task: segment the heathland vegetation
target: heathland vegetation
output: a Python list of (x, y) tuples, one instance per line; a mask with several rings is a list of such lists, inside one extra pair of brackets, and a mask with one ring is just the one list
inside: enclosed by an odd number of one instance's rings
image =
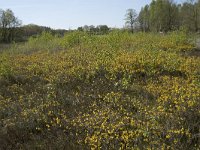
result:
[(0, 115), (1, 121), (0, 140), (2, 149), (38, 149), (42, 148), (49, 149), (126, 149), (199, 149), (200, 91), (200, 69), (199, 63), (200, 59), (196, 53), (195, 46), (189, 42), (184, 31), (174, 32), (164, 35), (149, 33), (138, 33), (132, 34), (120, 31), (116, 31), (104, 36), (92, 35), (82, 32), (73, 32), (62, 37), (58, 37), (48, 33), (44, 33), (36, 38), (30, 38), (28, 42), (20, 45), (14, 45), (9, 49), (1, 52), (0, 59)]
[[(139, 27), (140, 32), (134, 32), (139, 17), (135, 18), (134, 10), (128, 9), (126, 16), (126, 22), (131, 31), (122, 29), (108, 30), (107, 26), (88, 26), (80, 27), (78, 31), (66, 31), (58, 30), (54, 32), (48, 28), (42, 28), (48, 31), (42, 32), (36, 25), (26, 26), (26, 30), (32, 27), (39, 30), (41, 34), (27, 35), (26, 42), (4, 45), (0, 50), (0, 149), (100, 149), (104, 150), (113, 149), (182, 149), (191, 150), (200, 149), (200, 59), (198, 35), (190, 32), (197, 30), (193, 26), (173, 27), (167, 28), (161, 24), (154, 26), (150, 24), (149, 28), (143, 25)], [(152, 2), (151, 6), (147, 6), (149, 11), (155, 2), (161, 4), (159, 0)], [(13, 32), (10, 28), (6, 26), (6, 33)], [(188, 5), (196, 7), (198, 3), (188, 3)], [(165, 32), (161, 34), (156, 31)], [(178, 6), (173, 3), (173, 7)], [(1, 27), (1, 32), (5, 30)]]

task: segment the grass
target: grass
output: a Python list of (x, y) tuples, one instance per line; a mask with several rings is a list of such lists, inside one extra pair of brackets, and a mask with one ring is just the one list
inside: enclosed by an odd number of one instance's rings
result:
[(186, 55), (195, 49), (194, 45), (189, 43), (187, 36), (184, 32), (176, 32), (170, 33), (165, 36), (151, 33), (139, 33), (131, 34), (124, 32), (116, 31), (104, 36), (91, 35), (81, 32), (74, 32), (66, 34), (63, 38), (54, 36), (49, 33), (44, 33), (36, 38), (32, 38), (26, 43), (19, 45), (15, 44), (8, 50), (4, 50), (0, 55), (0, 116), (1, 120), (0, 125), (0, 149), (196, 149), (200, 148), (199, 144), (200, 122), (200, 113), (199, 109), (200, 103), (200, 68), (199, 63), (200, 59), (198, 55)]

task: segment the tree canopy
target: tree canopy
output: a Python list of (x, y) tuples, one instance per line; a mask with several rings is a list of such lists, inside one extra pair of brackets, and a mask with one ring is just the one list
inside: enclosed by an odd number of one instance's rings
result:
[(145, 5), (141, 10), (138, 16), (138, 22), (139, 20), (141, 30), (146, 32), (147, 31), (167, 32), (168, 31), (180, 29), (181, 27), (185, 27), (186, 28), (190, 31), (199, 31), (200, 25), (200, 1), (191, 0), (180, 4), (175, 3), (173, 0), (152, 0), (152, 1), (149, 5)]
[(6, 10), (0, 10), (0, 33), (1, 37), (0, 35), (0, 40), (4, 42), (9, 42), (15, 39), (15, 38), (17, 34), (17, 28), (21, 25), (21, 21), (16, 17), (15, 16), (12, 10), (8, 9)]

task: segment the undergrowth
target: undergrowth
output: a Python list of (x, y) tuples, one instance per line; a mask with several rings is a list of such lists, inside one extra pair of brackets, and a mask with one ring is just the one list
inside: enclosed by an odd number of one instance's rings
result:
[(20, 45), (13, 45), (10, 49), (5, 51), (0, 54), (0, 125), (0, 149), (116, 149), (199, 149), (200, 135), (200, 108), (200, 68), (199, 64), (200, 60), (199, 56), (190, 56), (181, 54), (192, 51), (196, 47), (189, 43), (186, 34), (182, 32), (175, 32), (164, 35), (149, 33), (139, 33), (131, 34), (124, 32), (116, 31), (106, 35), (90, 35), (83, 32), (75, 32), (69, 33), (62, 37), (53, 36), (49, 33), (44, 33), (36, 38), (30, 38), (28, 42)]

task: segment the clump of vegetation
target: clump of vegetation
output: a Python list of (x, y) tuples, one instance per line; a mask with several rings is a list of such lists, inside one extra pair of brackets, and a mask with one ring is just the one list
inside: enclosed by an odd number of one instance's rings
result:
[(0, 148), (5, 149), (111, 149), (199, 149), (200, 103), (200, 69), (199, 64), (200, 58), (196, 56), (183, 56), (182, 52), (194, 50), (194, 45), (189, 44), (187, 37), (184, 32), (169, 33), (164, 35), (149, 33), (139, 33), (131, 34), (119, 31), (114, 31), (107, 35), (92, 35), (81, 32), (74, 32), (66, 34), (63, 38), (54, 36), (49, 33), (44, 33), (40, 36), (30, 39), (26, 44), (16, 45), (9, 51), (3, 51), (0, 59), (1, 63), (0, 68), (0, 127)]

